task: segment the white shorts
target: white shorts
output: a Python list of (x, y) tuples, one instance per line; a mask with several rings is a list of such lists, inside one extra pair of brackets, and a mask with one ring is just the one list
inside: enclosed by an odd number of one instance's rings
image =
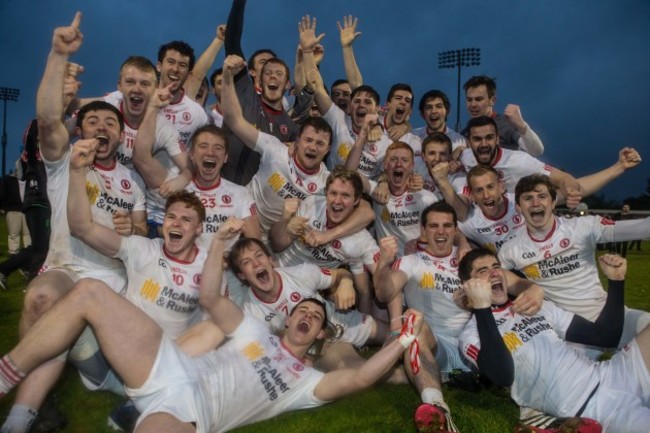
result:
[(54, 267), (44, 266), (38, 274), (53, 271), (64, 273), (73, 283), (77, 283), (81, 278), (93, 278), (101, 281), (108, 285), (114, 292), (124, 296), (126, 292), (127, 284), (127, 278), (125, 269), (108, 270), (74, 269), (66, 266)]
[(455, 369), (460, 369), (464, 371), (472, 371), (471, 367), (467, 362), (461, 352), (458, 345), (458, 338), (434, 334), (437, 342), (437, 347), (435, 355), (436, 361), (439, 367), (440, 372), (446, 377), (446, 373), (448, 373)]
[(195, 423), (197, 433), (208, 432), (210, 418), (206, 412), (201, 395), (196, 365), (188, 356), (184, 354), (168, 336), (163, 335), (155, 362), (147, 380), (140, 388), (134, 389), (125, 386), (126, 393), (134, 402), (136, 407), (141, 414), (137, 424), (153, 413), (168, 413), (184, 423)]
[(650, 375), (646, 367), (636, 340), (632, 340), (629, 344), (614, 356), (611, 360), (600, 363), (598, 370), (600, 378), (600, 384), (598, 389), (587, 405), (581, 416), (595, 419), (602, 424), (604, 433), (647, 433), (650, 425), (650, 408), (647, 407), (650, 401)]
[(362, 313), (357, 310), (341, 311), (335, 310), (332, 302), (326, 302), (327, 307), (328, 320), (334, 329), (334, 336), (327, 339), (332, 342), (347, 342), (357, 347), (362, 347), (369, 339), (375, 326), (375, 321), (372, 316)]

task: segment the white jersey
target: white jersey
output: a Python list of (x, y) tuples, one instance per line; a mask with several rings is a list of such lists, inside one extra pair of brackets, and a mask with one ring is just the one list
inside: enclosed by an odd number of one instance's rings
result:
[(488, 249), (496, 254), (498, 253), (504, 243), (515, 237), (520, 227), (525, 226), (525, 222), (523, 216), (517, 211), (513, 193), (505, 193), (502, 198), (506, 208), (505, 212), (501, 215), (493, 219), (485, 216), (479, 206), (473, 203), (465, 221), (459, 222), (459, 228), (466, 237), (478, 245)]
[[(533, 174), (539, 174), (550, 175), (552, 167), (531, 156), (525, 152), (506, 149), (497, 146), (497, 154), (495, 159), (491, 165), (497, 172), (500, 180), (504, 182), (504, 185), (507, 192), (514, 192), (516, 184), (522, 177)], [(467, 172), (472, 167), (478, 164), (471, 148), (467, 148), (461, 155), (461, 161)]]
[[(330, 125), (333, 131), (332, 144), (327, 166), (331, 169), (337, 165), (345, 165), (347, 159), (357, 137), (345, 122), (345, 114), (337, 105), (333, 104), (323, 117)], [(370, 179), (376, 179), (383, 170), (383, 163), (386, 151), (392, 140), (384, 133), (379, 141), (371, 143), (366, 143), (363, 148), (358, 169), (359, 173)]]
[[(422, 176), (424, 180), (424, 189), (433, 193), (437, 196), (439, 200), (445, 200), (440, 190), (434, 181), (430, 174), (426, 163), (420, 158), (416, 158), (414, 168), (414, 172)], [(466, 172), (462, 170), (448, 175), (448, 179), (454, 190), (458, 195), (465, 196), (469, 196), (470, 193), (466, 178)]]
[(302, 200), (313, 194), (324, 194), (324, 189), (329, 172), (323, 163), (313, 172), (309, 172), (301, 168), (295, 159), (289, 155), (287, 146), (271, 135), (260, 132), (255, 147), (255, 151), (261, 154), (260, 167), (248, 186), (259, 212), (260, 224), (263, 232), (268, 232), (273, 224), (281, 219), (285, 198), (298, 198)]
[[(564, 342), (565, 334), (574, 316), (547, 301), (536, 315), (529, 317), (512, 312), (510, 304), (492, 310), (498, 329), (513, 359), (515, 367), (514, 381), (511, 387), (511, 397), (521, 406), (528, 406), (560, 417), (573, 417), (577, 414), (599, 382), (598, 363), (592, 361)], [(476, 320), (473, 316), (460, 336), (462, 353), (476, 365), (478, 354), (481, 348)]]
[[(58, 161), (52, 162), (44, 160), (47, 178), (47, 194), (52, 207), (51, 234), (48, 254), (44, 265), (44, 269), (64, 267), (79, 273), (86, 271), (114, 271), (124, 274), (124, 265), (118, 260), (103, 255), (70, 234), (67, 215), (67, 200), (69, 185), (69, 174), (70, 148)], [(86, 175), (86, 190), (90, 202), (93, 221), (109, 228), (114, 229), (112, 218), (116, 211), (132, 212), (145, 210), (143, 183), (138, 175), (116, 162), (112, 168), (103, 168), (97, 165), (91, 166)]]
[[(182, 153), (180, 138), (177, 131), (170, 126), (167, 122), (157, 122), (156, 127), (155, 140), (152, 151), (154, 155), (165, 167), (169, 169), (174, 165), (171, 158)], [(131, 126), (125, 119), (124, 138), (118, 147), (117, 156), (117, 161), (129, 169), (134, 170), (132, 159), (133, 149), (138, 129)], [(104, 96), (104, 100), (117, 108), (123, 113), (123, 94), (119, 91), (115, 91)]]
[(348, 342), (359, 347), (365, 344), (372, 329), (374, 320), (369, 316), (356, 310), (341, 312), (337, 311), (333, 302), (325, 299), (318, 292), (330, 288), (334, 282), (330, 269), (324, 269), (309, 263), (296, 266), (275, 268), (274, 270), (280, 278), (280, 291), (277, 298), (272, 302), (264, 302), (251, 290), (248, 299), (245, 303), (243, 309), (245, 313), (249, 313), (266, 324), (272, 332), (278, 335), (286, 329), (285, 321), (294, 307), (305, 298), (317, 298), (324, 302), (327, 308), (327, 315), (329, 324), (335, 331), (334, 340)]
[(191, 137), (195, 130), (209, 122), (208, 117), (203, 107), (185, 95), (183, 90), (183, 95), (180, 101), (169, 105), (159, 110), (158, 121), (170, 124), (179, 134), (182, 150), (187, 152)]
[[(195, 193), (200, 199), (206, 211), (206, 217), (203, 223), (203, 231), (197, 243), (207, 248), (209, 247), (213, 236), (221, 225), (231, 217), (235, 217), (239, 219), (244, 219), (256, 214), (256, 208), (253, 200), (246, 188), (235, 184), (220, 177), (216, 184), (210, 187), (200, 187), (194, 179), (185, 190)], [(233, 244), (236, 240), (237, 239), (233, 239)]]
[(398, 259), (393, 264), (392, 269), (402, 271), (407, 275), (408, 279), (403, 291), (406, 305), (422, 312), (427, 323), (436, 335), (440, 334), (447, 337), (458, 337), (470, 317), (470, 312), (461, 309), (454, 303), (453, 294), (460, 289), (461, 284), (458, 274), (457, 248), (455, 246), (449, 255), (444, 257), (437, 257), (424, 250), (419, 250), (414, 253)]
[(199, 285), (204, 262), (207, 256), (207, 249), (196, 247), (196, 256), (192, 262), (182, 262), (166, 254), (163, 244), (163, 239), (149, 239), (139, 236), (123, 237), (117, 256), (123, 261), (127, 269), (128, 283), (126, 298), (138, 307), (156, 322), (166, 334), (175, 339), (191, 326), (202, 319), (202, 311), (199, 306)]
[[(289, 247), (277, 255), (277, 259), (280, 266), (295, 266), (306, 262), (310, 262), (325, 268), (336, 268), (343, 264), (347, 264), (353, 274), (362, 274), (365, 266), (374, 267), (379, 253), (379, 249), (375, 241), (367, 230), (363, 229), (353, 234), (333, 240), (328, 244), (317, 247), (311, 247), (299, 239), (295, 240)], [(325, 196), (309, 196), (301, 203), (297, 213), (298, 216), (306, 217), (308, 226), (312, 229), (322, 231), (327, 228), (327, 206)]]
[(269, 334), (268, 329), (252, 317), (245, 315), (243, 321), (223, 346), (216, 350), (191, 360), (196, 364), (200, 389), (200, 399), (205, 407), (204, 413), (210, 418), (206, 426), (200, 419), (197, 425), (197, 432), (208, 432), (212, 433), (229, 431), (236, 427), (273, 417), (283, 412), (319, 406), (326, 403), (316, 398), (314, 390), (325, 374), (305, 365), (283, 346), (279, 338)]
[(499, 252), (499, 258), (503, 266), (508, 269), (516, 269), (523, 272), (527, 278), (542, 286), (546, 297), (562, 308), (580, 315), (592, 321), (597, 318), (606, 300), (606, 294), (599, 280), (595, 254), (596, 244), (613, 240), (614, 222), (605, 218), (590, 216), (568, 219), (556, 217), (553, 228), (546, 238), (538, 241), (531, 238), (525, 226), (520, 228), (515, 238), (504, 244)]
[[(459, 147), (467, 145), (466, 138), (462, 135), (454, 130), (446, 126), (445, 129), (444, 134), (448, 136), (452, 143), (452, 151), (456, 150)], [(412, 133), (418, 137), (423, 141), (429, 134), (426, 126), (412, 130)]]
[(411, 132), (408, 132), (403, 135), (397, 140), (405, 143), (409, 145), (413, 151), (415, 159), (417, 159), (421, 156), (422, 144), (421, 139), (416, 135)]
[(390, 194), (387, 204), (383, 205), (376, 202), (373, 203), (373, 208), (375, 215), (375, 228), (378, 239), (391, 235), (397, 237), (399, 252), (399, 256), (403, 255), (405, 243), (414, 239), (419, 238), (421, 231), (421, 213), (427, 206), (438, 201), (438, 198), (432, 193), (426, 190), (422, 190), (415, 192), (411, 192), (407, 191), (398, 197)]
[(217, 126), (221, 128), (223, 125), (223, 115), (220, 111), (216, 109), (216, 106), (209, 111), (209, 114), (211, 118), (213, 123)]

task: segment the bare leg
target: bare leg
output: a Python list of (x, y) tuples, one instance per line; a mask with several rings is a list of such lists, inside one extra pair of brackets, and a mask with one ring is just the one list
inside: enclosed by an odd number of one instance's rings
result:
[(116, 294), (103, 282), (92, 279), (83, 279), (75, 285), (70, 294), (62, 299), (34, 325), (9, 355), (17, 367), (24, 372), (28, 373), (44, 362), (56, 356), (72, 345), (86, 325), (90, 325), (94, 331), (101, 349), (110, 364), (130, 388), (138, 388), (145, 382), (154, 364), (162, 335), (162, 331), (155, 322), (133, 304)]
[(146, 417), (140, 424), (136, 430), (136, 433), (191, 433), (196, 432), (195, 426), (189, 423), (182, 422), (168, 413), (161, 413), (154, 413)]
[(404, 366), (409, 379), (420, 394), (426, 389), (434, 389), (442, 392), (441, 379), (438, 365), (435, 358), (437, 343), (429, 327), (424, 322), (418, 337), (419, 346), (420, 350), (419, 354), (421, 363), (419, 373), (414, 374), (410, 364), (408, 350), (405, 351), (404, 358)]

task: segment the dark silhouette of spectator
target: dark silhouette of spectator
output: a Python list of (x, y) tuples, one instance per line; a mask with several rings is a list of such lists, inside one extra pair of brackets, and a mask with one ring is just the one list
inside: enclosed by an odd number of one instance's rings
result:
[(21, 163), (26, 184), (22, 210), (25, 216), (32, 240), (31, 245), (23, 249), (15, 255), (0, 264), (0, 285), (1, 289), (7, 289), (6, 277), (18, 269), (26, 269), (28, 280), (35, 276), (45, 260), (49, 246), (51, 210), (47, 195), (45, 170), (38, 147), (38, 136), (37, 123), (35, 119), (30, 122), (23, 138), (24, 150), (21, 156)]

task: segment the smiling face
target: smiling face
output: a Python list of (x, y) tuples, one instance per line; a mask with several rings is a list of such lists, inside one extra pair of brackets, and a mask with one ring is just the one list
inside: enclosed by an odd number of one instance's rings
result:
[(414, 162), (413, 151), (409, 148), (397, 148), (393, 149), (388, 149), (384, 164), (384, 171), (388, 177), (388, 181), (390, 192), (394, 195), (400, 195), (405, 192), (408, 187), (408, 180), (413, 170)]
[(354, 188), (351, 182), (336, 178), (329, 185), (326, 192), (327, 210), (328, 224), (335, 226), (346, 220), (352, 213), (359, 202), (360, 198), (355, 196)]
[(390, 100), (387, 101), (388, 115), (393, 124), (402, 124), (408, 120), (412, 111), (413, 97), (412, 93), (405, 90), (396, 90), (393, 94)]
[(487, 87), (487, 86), (483, 84), (475, 87), (469, 87), (466, 91), (466, 107), (471, 117), (490, 116), (492, 113), (492, 108), (496, 101), (496, 96), (489, 97)]
[(267, 61), (262, 68), (262, 73), (260, 81), (260, 85), (262, 89), (262, 97), (265, 102), (275, 108), (281, 108), (282, 99), (287, 86), (289, 83), (289, 77), (285, 65), (275, 62), (276, 61), (270, 62)]
[(308, 171), (317, 170), (330, 148), (329, 144), (330, 140), (330, 133), (326, 131), (318, 131), (312, 126), (306, 126), (302, 131), (295, 144), (295, 154), (298, 164), (304, 169)]
[(543, 184), (537, 184), (532, 191), (524, 192), (519, 196), (517, 207), (525, 219), (527, 227), (531, 230), (544, 232), (550, 230), (553, 225), (554, 220), (553, 211), (555, 207), (555, 203), (547, 186)]
[(448, 144), (434, 141), (427, 144), (422, 154), (422, 158), (426, 165), (429, 170), (434, 167), (441, 162), (448, 162), (451, 158)]
[(192, 257), (195, 241), (202, 231), (202, 222), (196, 210), (188, 206), (180, 200), (171, 204), (167, 209), (163, 220), (162, 229), (165, 249), (168, 254), (179, 260), (189, 261)]
[(172, 83), (170, 90), (173, 94), (181, 90), (183, 85), (189, 74), (190, 70), (190, 57), (182, 54), (175, 50), (171, 49), (166, 52), (162, 61), (157, 63), (157, 69), (160, 74), (160, 87), (165, 87)]
[(77, 128), (78, 135), (85, 139), (93, 138), (97, 139), (99, 143), (95, 155), (95, 161), (102, 165), (107, 166), (111, 165), (114, 160), (117, 150), (123, 137), (123, 132), (121, 129), (118, 117), (112, 110), (91, 110), (86, 113), (81, 123), (81, 128)]
[(470, 176), (468, 180), (471, 194), (473, 200), (477, 205), (485, 216), (493, 219), (503, 214), (505, 203), (503, 199), (504, 188), (503, 183), (499, 180), (497, 175), (491, 172), (486, 173), (478, 176)]
[(358, 92), (350, 102), (350, 114), (353, 126), (356, 131), (358, 131), (362, 128), (366, 114), (375, 114), (377, 111), (377, 104), (371, 95), (366, 92)]
[(471, 127), (469, 133), (469, 142), (477, 162), (480, 164), (490, 165), (496, 157), (499, 137), (494, 126), (490, 124), (487, 125)]
[(118, 90), (123, 94), (124, 108), (124, 113), (127, 117), (134, 118), (141, 120), (144, 115), (148, 103), (155, 91), (157, 83), (157, 78), (153, 70), (149, 71), (145, 71), (132, 65), (126, 65), (122, 70), (120, 74), (120, 79), (118, 83)]
[(433, 255), (442, 257), (448, 255), (452, 252), (454, 239), (457, 231), (452, 213), (430, 211), (426, 217), (426, 224), (421, 228), (422, 234), (427, 239), (427, 251)]
[(223, 165), (227, 160), (227, 154), (225, 140), (221, 136), (208, 132), (200, 132), (193, 140), (190, 154), (190, 158), (195, 169), (195, 180), (201, 187), (208, 187), (214, 185), (219, 178), (221, 169)]
[(332, 87), (331, 92), (331, 96), (332, 102), (336, 105), (343, 111), (348, 114), (351, 98), (351, 88), (349, 83), (343, 82)]
[(298, 304), (293, 310), (291, 314), (286, 320), (287, 332), (285, 336), (293, 345), (308, 346), (312, 344), (316, 339), (320, 339), (324, 337), (325, 333), (323, 329), (326, 319), (326, 314), (321, 304), (307, 300)]
[(505, 274), (497, 258), (491, 255), (488, 255), (476, 258), (472, 264), (471, 277), (484, 280), (490, 282), (492, 289), (492, 303), (495, 305), (502, 305), (508, 301), (508, 297), (506, 289), (507, 286)]
[(244, 280), (250, 285), (252, 290), (263, 297), (270, 295), (275, 297), (279, 289), (279, 284), (276, 284), (276, 278), (271, 259), (257, 244), (253, 243), (242, 249), (237, 258), (237, 267), (240, 269), (237, 275), (240, 279)]
[(421, 114), (427, 125), (428, 130), (431, 131), (445, 132), (446, 128), (446, 120), (448, 113), (443, 101), (441, 97), (436, 97), (427, 99)]
[(253, 60), (253, 66), (249, 73), (252, 78), (253, 76), (255, 86), (261, 86), (261, 82), (262, 70), (264, 66), (269, 59), (275, 58), (275, 55), (269, 52), (259, 52)]

